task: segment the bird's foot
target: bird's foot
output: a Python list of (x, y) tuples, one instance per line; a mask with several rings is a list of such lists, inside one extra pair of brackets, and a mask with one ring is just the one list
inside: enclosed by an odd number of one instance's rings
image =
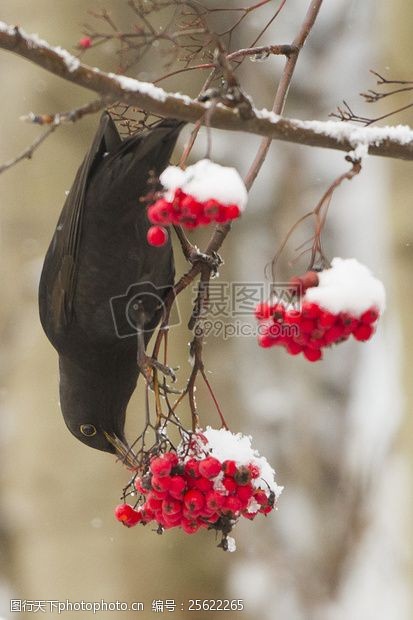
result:
[[(185, 390), (172, 387), (164, 382), (163, 383), (158, 385), (159, 393), (163, 396), (165, 396), (171, 394), (178, 395), (182, 395)], [(154, 389), (153, 382), (149, 385), (152, 390)]]
[(176, 380), (176, 374), (172, 368), (145, 354), (139, 356), (138, 361), (138, 366), (141, 373), (145, 376), (146, 380), (151, 387), (153, 383), (153, 371), (156, 370), (160, 372), (165, 376), (170, 378), (174, 383)]
[(211, 254), (207, 254), (202, 252), (194, 245), (190, 253), (188, 259), (191, 264), (202, 263), (208, 266), (211, 272), (212, 276), (216, 275), (220, 266), (224, 262), (220, 255), (216, 252), (212, 252)]

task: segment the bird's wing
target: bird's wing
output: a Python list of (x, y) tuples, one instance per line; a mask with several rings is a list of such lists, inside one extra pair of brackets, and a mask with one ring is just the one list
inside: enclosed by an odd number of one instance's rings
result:
[(60, 331), (68, 327), (72, 317), (73, 301), (76, 285), (76, 276), (85, 199), (88, 183), (96, 166), (102, 159), (106, 152), (112, 152), (117, 149), (122, 142), (116, 128), (109, 114), (105, 111), (101, 118), (100, 123), (92, 144), (76, 175), (75, 180), (68, 195), (58, 222), (54, 238), (51, 245), (52, 259), (58, 269), (57, 273), (53, 270), (55, 274), (54, 280), (51, 284), (51, 297), (50, 301), (56, 330)]

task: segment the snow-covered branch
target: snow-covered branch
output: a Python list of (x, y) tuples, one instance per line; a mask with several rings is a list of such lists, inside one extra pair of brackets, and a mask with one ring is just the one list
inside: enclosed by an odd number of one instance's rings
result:
[[(61, 47), (53, 47), (35, 35), (29, 35), (22, 29), (0, 22), (0, 47), (13, 52), (29, 60), (56, 75), (99, 94), (108, 104), (118, 101), (167, 117), (174, 117), (190, 122), (196, 122), (208, 111), (209, 103), (202, 103), (180, 93), (169, 93), (150, 83), (140, 81), (127, 77), (105, 72), (82, 63), (77, 58)], [(360, 128), (344, 122), (326, 121), (303, 121), (284, 118), (265, 110), (254, 110), (254, 115), (246, 120), (235, 110), (218, 103), (209, 120), (210, 126), (215, 128), (246, 132), (288, 142), (343, 151), (364, 150), (368, 154), (407, 160), (413, 160), (413, 132), (408, 126)]]

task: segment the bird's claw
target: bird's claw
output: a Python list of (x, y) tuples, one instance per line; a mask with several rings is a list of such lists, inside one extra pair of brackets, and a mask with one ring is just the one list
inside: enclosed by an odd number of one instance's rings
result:
[(166, 365), (151, 357), (145, 355), (140, 359), (138, 359), (138, 365), (139, 369), (145, 377), (150, 386), (153, 382), (152, 376), (154, 370), (160, 371), (164, 376), (171, 378), (173, 384), (176, 380), (176, 375), (173, 369)]
[(220, 255), (216, 252), (212, 252), (211, 254), (207, 254), (202, 252), (195, 246), (191, 252), (189, 256), (189, 261), (193, 264), (201, 262), (207, 265), (211, 271), (211, 275), (213, 276), (217, 274), (219, 267), (223, 264), (223, 260)]
[[(175, 371), (179, 368), (171, 368), (161, 363), (157, 360), (148, 357), (145, 362), (146, 363), (146, 367), (143, 372), (150, 389), (155, 392), (155, 383), (152, 370), (160, 371), (165, 377), (170, 377), (173, 383), (176, 381), (176, 376)], [(184, 391), (173, 387), (172, 387), (166, 383), (165, 378), (162, 383), (158, 382), (156, 390), (157, 389), (161, 395), (165, 396), (169, 394), (181, 395)]]
[[(164, 382), (165, 383), (159, 384), (158, 383), (158, 387), (159, 393), (163, 396), (165, 396), (169, 394), (180, 395), (185, 391), (181, 389), (174, 388)], [(154, 392), (154, 385), (153, 381), (149, 384), (150, 389)]]

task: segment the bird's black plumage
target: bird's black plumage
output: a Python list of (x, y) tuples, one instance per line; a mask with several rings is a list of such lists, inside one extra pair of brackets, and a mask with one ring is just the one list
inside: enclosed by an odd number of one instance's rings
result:
[(59, 354), (60, 386), (60, 403), (66, 425), (77, 438), (89, 446), (110, 452), (116, 452), (108, 436), (123, 440), (126, 407), (135, 388), (138, 375), (136, 330), (134, 326), (133, 299), (143, 301), (138, 307), (144, 312), (145, 345), (161, 316), (161, 302), (173, 283), (174, 271), (172, 249), (169, 241), (164, 247), (149, 246), (146, 236), (149, 225), (144, 205), (139, 203), (139, 198), (148, 192), (148, 177), (152, 171), (157, 176), (166, 167), (183, 123), (167, 119), (122, 141), (109, 114), (104, 112), (94, 140), (77, 174), (66, 200), (44, 262), (39, 289), (39, 305), (41, 322), (47, 336)]

